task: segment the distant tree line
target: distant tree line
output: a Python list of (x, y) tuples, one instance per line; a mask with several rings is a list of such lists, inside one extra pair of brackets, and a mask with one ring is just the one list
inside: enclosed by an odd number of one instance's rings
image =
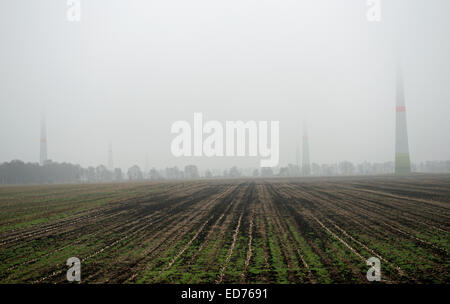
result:
[[(253, 177), (302, 177), (301, 167), (291, 164), (278, 168), (245, 168), (241, 169), (235, 166), (229, 169), (221, 171), (217, 170), (207, 170), (201, 173), (195, 165), (188, 165), (181, 169), (176, 166), (158, 170), (154, 168), (145, 173), (138, 165), (131, 166), (125, 174), (119, 167), (111, 171), (104, 165), (86, 168), (68, 163), (58, 163), (49, 161), (43, 166), (36, 163), (26, 163), (20, 160), (15, 160), (0, 164), (0, 184), (40, 184), (63, 183), (90, 183), (159, 180), (189, 180), (203, 178), (230, 178)], [(339, 176), (362, 175), (392, 174), (394, 170), (394, 162), (376, 163), (367, 162), (356, 164), (346, 161), (333, 164), (311, 164), (311, 176)], [(450, 173), (450, 160), (448, 161), (429, 161), (412, 165), (413, 172), (432, 173)]]
[(0, 184), (30, 184), (53, 183), (70, 183), (79, 181), (83, 171), (81, 166), (64, 163), (59, 164), (50, 162), (42, 166), (36, 163), (25, 163), (19, 160), (13, 160), (13, 161), (1, 164), (0, 167)]
[(84, 168), (79, 165), (75, 165), (68, 163), (58, 163), (49, 161), (43, 165), (36, 163), (26, 163), (20, 160), (15, 160), (0, 164), (0, 184), (41, 184), (64, 183), (91, 183), (112, 182), (135, 181), (151, 180), (174, 179), (194, 179), (201, 178), (198, 169), (195, 165), (187, 165), (183, 171), (177, 168), (179, 167), (167, 168), (163, 172), (153, 169), (148, 172), (143, 172), (139, 166), (135, 165), (129, 168), (125, 175), (120, 168), (109, 170), (106, 166), (102, 165), (95, 167)]

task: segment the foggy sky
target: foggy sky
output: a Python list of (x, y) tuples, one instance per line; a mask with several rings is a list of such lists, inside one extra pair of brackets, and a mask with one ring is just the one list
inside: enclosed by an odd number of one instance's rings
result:
[(382, 23), (371, 23), (366, 20), (366, 0), (269, 0), (157, 0), (82, 0), (82, 21), (70, 24), (66, 18), (66, 2), (59, 0), (32, 1), (18, 0), (1, 0), (0, 7), (0, 162), (16, 159), (39, 162), (40, 111), (45, 105), (48, 131), (48, 155), (53, 161), (78, 163), (84, 166), (107, 164), (109, 141), (113, 145), (114, 165), (125, 169), (136, 163), (144, 169), (147, 154), (149, 167), (163, 168), (176, 165), (197, 164), (200, 168), (259, 167), (259, 158), (174, 158), (169, 150), (174, 135), (170, 133), (171, 124), (178, 120), (193, 121), (193, 112), (202, 112), (205, 120), (257, 120), (280, 121), (280, 166), (296, 162), (296, 147), (301, 141), (303, 120), (307, 120), (311, 162), (330, 163), (346, 160), (378, 162), (394, 160), (395, 110), (395, 70), (396, 48), (400, 50), (404, 74), (411, 161), (450, 159), (450, 25), (448, 0), (382, 0)]

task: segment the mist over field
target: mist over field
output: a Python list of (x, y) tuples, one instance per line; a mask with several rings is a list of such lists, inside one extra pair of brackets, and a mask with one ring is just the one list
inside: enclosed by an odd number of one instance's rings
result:
[(296, 162), (296, 150), (301, 142), (303, 120), (308, 122), (311, 163), (333, 163), (345, 160), (356, 162), (385, 162), (394, 160), (395, 138), (395, 70), (397, 52), (403, 65), (411, 161), (416, 162), (431, 160), (446, 160), (450, 154), (450, 108), (448, 84), (450, 77), (450, 22), (448, 18), (450, 3), (445, 0), (420, 1), (414, 0), (382, 1), (382, 22), (368, 22), (366, 0), (343, 1), (324, 0), (312, 1), (199, 1), (114, 1), (108, 0), (82, 1), (82, 21), (74, 24), (66, 20), (66, 1), (30, 1), (16, 0), (0, 2), (0, 162), (20, 159), (29, 162), (39, 162), (40, 111), (45, 107), (47, 121), (48, 159), (94, 167), (108, 162), (108, 143), (112, 143), (115, 166), (126, 169), (134, 165), (161, 168), (194, 164), (201, 168), (259, 167), (259, 158), (241, 157), (173, 157), (169, 147), (175, 135), (170, 133), (171, 124), (180, 119), (193, 123), (193, 112), (202, 112), (205, 120), (280, 121), (280, 166)]
[[(402, 300), (430, 288), (433, 297), (449, 285), (450, 237), (450, 1), (444, 0), (81, 0), (1, 0), (0, 13), (0, 292), (10, 289), (15, 295), (28, 294), (22, 284), (43, 285), (43, 298), (67, 299), (71, 285), (78, 287), (74, 294), (83, 299), (81, 285), (94, 284), (112, 297), (134, 295), (140, 289), (146, 299), (164, 298), (167, 303), (234, 302), (286, 303), (281, 298), (300, 299), (310, 287), (312, 298), (342, 293), (346, 302), (356, 298), (354, 288), (384, 302), (389, 291), (397, 290)], [(62, 297), (55, 296), (57, 285), (64, 285)]]

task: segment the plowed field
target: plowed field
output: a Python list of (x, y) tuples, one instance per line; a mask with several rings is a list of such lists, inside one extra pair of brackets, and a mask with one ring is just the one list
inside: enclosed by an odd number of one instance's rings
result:
[(183, 182), (29, 186), (0, 188), (0, 283), (66, 283), (67, 258), (78, 257), (81, 261), (82, 283), (368, 283), (366, 259), (377, 257), (381, 262), (382, 283), (450, 283), (450, 175), (419, 175), (408, 177), (327, 178), (291, 179), (220, 180)]

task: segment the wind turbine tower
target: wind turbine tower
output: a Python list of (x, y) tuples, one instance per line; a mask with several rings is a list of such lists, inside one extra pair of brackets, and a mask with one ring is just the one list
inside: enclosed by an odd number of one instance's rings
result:
[(46, 119), (44, 111), (41, 114), (41, 121), (40, 140), (40, 165), (45, 165), (48, 159), (47, 152), (47, 134), (46, 123)]
[(403, 77), (403, 71), (399, 63), (397, 68), (396, 91), (396, 140), (395, 163), (395, 174), (407, 174), (411, 173), (411, 169), (408, 138), (406, 112), (405, 99)]
[(309, 145), (308, 132), (306, 123), (304, 123), (303, 128), (303, 145), (302, 164), (302, 175), (305, 176), (309, 176), (311, 173), (310, 161), (309, 150)]
[(114, 170), (113, 157), (112, 145), (110, 141), (108, 151), (108, 168), (111, 172), (112, 171)]

